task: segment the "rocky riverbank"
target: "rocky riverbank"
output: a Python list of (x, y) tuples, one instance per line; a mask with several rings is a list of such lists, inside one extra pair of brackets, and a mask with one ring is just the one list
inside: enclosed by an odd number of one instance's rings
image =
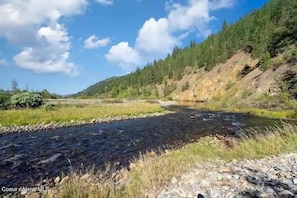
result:
[(172, 113), (171, 111), (164, 111), (166, 112), (159, 113), (159, 112), (155, 113), (136, 115), (124, 115), (115, 117), (101, 118), (94, 118), (88, 121), (84, 120), (71, 120), (70, 122), (54, 123), (56, 122), (46, 123), (42, 123), (34, 125), (17, 126), (12, 124), (11, 126), (1, 126), (0, 124), (0, 134), (7, 133), (14, 133), (29, 132), (43, 130), (49, 130), (66, 127), (70, 127), (81, 126), (90, 124), (94, 124), (110, 122), (128, 119), (146, 118), (165, 115), (165, 114)]
[[(222, 160), (218, 160), (211, 162), (196, 164), (186, 173), (172, 178), (170, 184), (162, 188), (159, 192), (148, 193), (145, 197), (149, 198), (225, 198), (234, 197), (238, 198), (261, 197), (297, 197), (297, 153), (291, 153), (289, 154), (283, 154), (275, 156), (269, 156), (262, 159), (245, 160), (241, 161), (234, 160), (228, 163)], [(61, 187), (71, 180), (81, 181), (82, 185), (91, 186), (97, 186), (96, 182), (100, 176), (95, 177), (89, 174), (84, 174), (78, 178), (75, 175), (74, 178), (67, 176), (63, 178), (57, 177), (51, 181), (51, 188), (43, 187), (42, 194), (51, 198), (60, 197)], [(119, 171), (111, 175), (117, 187), (121, 182), (125, 182), (124, 176)], [(41, 194), (37, 192), (32, 193), (25, 191), (20, 192), (24, 197), (31, 198), (41, 197)]]
[(297, 153), (292, 153), (290, 154), (284, 154), (275, 156), (271, 156), (260, 159), (238, 161), (234, 160), (228, 163), (224, 161), (217, 161), (209, 163), (197, 164), (188, 172), (176, 177), (173, 177), (169, 186), (163, 188), (157, 197), (158, 198), (208, 198), (235, 197), (239, 198), (244, 197), (297, 197)]

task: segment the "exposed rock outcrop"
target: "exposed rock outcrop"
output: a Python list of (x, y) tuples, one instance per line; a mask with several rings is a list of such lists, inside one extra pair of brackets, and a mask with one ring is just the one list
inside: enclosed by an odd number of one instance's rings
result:
[(288, 83), (287, 87), (290, 89), (293, 95), (297, 93), (296, 80), (297, 72), (295, 71), (296, 65), (290, 65), (284, 64), (274, 68), (263, 71), (259, 68), (259, 60), (253, 58), (250, 53), (243, 51), (239, 51), (225, 62), (217, 65), (210, 71), (207, 73), (203, 67), (191, 74), (184, 76), (182, 81), (176, 82), (179, 88), (188, 81), (189, 87), (187, 90), (183, 91), (180, 89), (176, 89), (172, 94), (173, 99), (183, 101), (208, 101), (216, 99), (227, 99), (233, 97), (239, 97), (250, 91), (250, 96), (255, 97), (263, 94), (267, 94), (271, 96), (274, 96), (280, 93), (281, 89), (278, 79), (281, 79)]

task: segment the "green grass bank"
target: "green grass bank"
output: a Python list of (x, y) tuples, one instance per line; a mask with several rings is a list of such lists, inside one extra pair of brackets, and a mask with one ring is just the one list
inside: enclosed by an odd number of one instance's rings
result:
[(27, 125), (33, 125), (43, 123), (47, 124), (52, 122), (57, 123), (77, 121), (86, 121), (88, 122), (93, 119), (101, 119), (114, 117), (127, 116), (134, 116), (143, 114), (147, 114), (159, 112), (164, 112), (165, 110), (160, 107), (159, 104), (141, 102), (139, 103), (105, 103), (93, 105), (83, 104), (79, 104), (71, 105), (67, 104), (57, 105), (46, 105), (43, 107), (36, 109), (22, 109), (0, 110), (0, 124), (3, 126), (9, 126), (14, 125), (18, 126)]

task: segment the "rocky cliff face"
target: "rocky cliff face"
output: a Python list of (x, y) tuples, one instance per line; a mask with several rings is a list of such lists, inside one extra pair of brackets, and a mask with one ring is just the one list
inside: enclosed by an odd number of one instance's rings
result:
[[(225, 63), (219, 64), (210, 71), (208, 72), (203, 68), (199, 69), (191, 74), (184, 76), (182, 80), (176, 83), (178, 88), (172, 94), (172, 98), (176, 100), (189, 101), (209, 101), (215, 99), (219, 100), (222, 99), (227, 99), (233, 97), (252, 96), (254, 97), (263, 94), (267, 94), (271, 96), (278, 94), (280, 91), (280, 86), (278, 80), (294, 68), (296, 69), (296, 64), (293, 68), (285, 64), (273, 69), (269, 69), (265, 71), (261, 71), (259, 67), (259, 60), (252, 58), (250, 54), (243, 51), (239, 51), (231, 57)], [(187, 81), (189, 85), (189, 88), (183, 92), (181, 88)]]

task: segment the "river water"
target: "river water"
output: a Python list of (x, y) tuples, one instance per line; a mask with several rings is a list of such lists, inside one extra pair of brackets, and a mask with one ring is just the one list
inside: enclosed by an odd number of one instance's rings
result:
[(194, 141), (201, 137), (212, 134), (220, 134), (235, 135), (242, 130), (252, 127), (264, 128), (281, 122), (276, 120), (258, 117), (244, 114), (204, 111), (187, 108), (178, 108), (176, 113), (155, 117), (117, 121), (110, 123), (95, 124), (76, 127), (62, 128), (35, 132), (2, 134), (0, 136), (0, 186), (19, 188), (23, 186), (30, 187), (44, 179), (52, 178), (65, 173), (69, 172), (71, 168), (77, 169), (86, 168), (94, 165), (97, 168), (102, 168), (106, 162), (114, 163), (119, 162), (119, 168), (128, 165), (130, 161), (141, 152), (150, 151), (154, 149), (163, 150), (169, 148), (177, 148), (184, 144)]

